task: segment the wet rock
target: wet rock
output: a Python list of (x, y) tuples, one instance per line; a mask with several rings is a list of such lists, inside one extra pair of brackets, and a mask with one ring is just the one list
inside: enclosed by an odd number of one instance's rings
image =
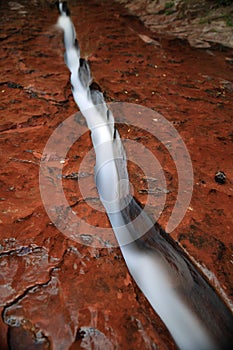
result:
[(48, 339), (47, 339), (41, 334), (34, 334), (29, 330), (25, 327), (20, 326), (18, 327), (9, 327), (8, 334), (8, 344), (10, 349), (13, 350), (46, 350), (50, 349), (50, 345)]
[(91, 349), (89, 348), (93, 347), (96, 349), (103, 349), (110, 350), (114, 349), (114, 345), (112, 341), (106, 337), (104, 333), (100, 332), (99, 330), (94, 327), (82, 327), (77, 330), (75, 341), (69, 349), (69, 350), (73, 350), (81, 348), (86, 349)]
[[(8, 345), (8, 327), (4, 322), (2, 318), (0, 318), (0, 344), (1, 350), (9, 350)], [(3, 310), (2, 308), (1, 308), (0, 309), (1, 314)]]
[[(28, 325), (29, 333), (43, 335), (42, 340), (48, 335), (54, 348), (58, 348), (62, 343), (62, 349), (75, 349), (81, 346), (88, 349), (91, 343), (97, 350), (101, 343), (105, 349), (124, 348), (126, 343), (128, 348), (142, 348), (147, 344), (158, 344), (158, 333), (163, 332), (156, 320), (148, 319), (140, 313), (140, 307), (144, 308), (143, 303), (138, 303), (131, 280), (121, 259), (109, 262), (108, 254), (103, 251), (97, 254), (92, 251), (91, 255), (95, 256), (94, 261), (86, 251), (85, 256), (78, 250), (72, 247), (67, 251), (61, 264), (52, 274), (50, 282), (34, 288), (20, 300), (4, 310), (4, 320), (11, 327), (20, 327), (20, 338), (23, 324)], [(169, 349), (176, 349), (171, 341)], [(159, 341), (162, 349), (166, 347)], [(143, 330), (138, 333), (138, 329)]]
[[(11, 302), (17, 297), (23, 295), (24, 291), (36, 284), (46, 282), (48, 279), (48, 270), (50, 266), (53, 266), (53, 263), (50, 263), (48, 255), (45, 249), (39, 247), (25, 246), (7, 251), (5, 246), (5, 252), (0, 253), (1, 279), (0, 291), (1, 297), (1, 301), (0, 305), (3, 306), (7, 303)], [(21, 270), (23, 273), (19, 275), (16, 273)], [(14, 240), (13, 243), (15, 245), (18, 243)], [(17, 278), (18, 283), (14, 283), (16, 278)]]
[[(110, 348), (129, 349), (177, 349), (164, 325), (131, 279), (119, 249), (111, 249), (112, 235), (101, 237), (104, 250), (86, 246), (97, 242), (96, 226), (109, 227), (109, 223), (99, 204), (93, 176), (94, 158), (93, 153), (83, 165), (83, 159), (92, 147), (84, 121), (79, 115), (77, 126), (82, 135), (71, 148), (65, 161), (62, 176), (65, 194), (72, 208), (83, 220), (95, 225), (91, 232), (78, 227), (77, 235), (80, 240), (62, 234), (48, 216), (42, 204), (39, 188), (39, 166), (45, 145), (54, 129), (77, 110), (70, 93), (69, 74), (64, 65), (62, 36), (53, 27), (57, 19), (57, 12), (48, 5), (49, 1), (32, 1), (20, 0), (21, 8), (0, 4), (1, 24), (1, 55), (2, 59), (1, 82), (1, 128), (0, 136), (1, 158), (0, 185), (0, 244), (1, 278), (0, 282), (3, 317), (0, 323), (1, 349), (7, 349), (7, 334), (9, 329), (11, 347), (44, 349), (49, 338), (50, 346), (63, 346), (64, 350), (100, 343)], [(110, 101), (135, 102), (158, 111), (174, 124), (186, 144), (192, 159), (195, 177), (195, 184), (191, 204), (181, 225), (170, 235), (177, 240), (181, 237), (180, 241), (193, 260), (202, 267), (203, 273), (229, 306), (231, 306), (233, 273), (231, 264), (232, 198), (231, 182), (227, 181), (223, 187), (216, 184), (213, 175), (217, 169), (223, 169), (230, 180), (232, 172), (229, 156), (232, 152), (232, 132), (228, 129), (232, 122), (233, 97), (232, 90), (231, 51), (221, 52), (216, 48), (213, 56), (190, 48), (186, 40), (174, 40), (161, 37), (158, 33), (163, 31), (164, 18), (169, 20), (169, 33), (173, 32), (178, 23), (174, 19), (175, 15), (160, 14), (161, 18), (156, 34), (151, 32), (121, 7), (108, 1), (89, 1), (71, 5), (77, 32), (84, 55), (90, 55), (93, 75)], [(129, 171), (138, 201), (144, 205), (148, 196), (152, 216), (156, 212), (160, 195), (166, 196), (166, 205), (159, 219), (164, 228), (176, 203), (177, 185), (177, 173), (175, 165), (164, 147), (149, 132), (145, 132), (145, 126), (151, 130), (155, 120), (140, 115), (141, 129), (127, 124), (118, 125), (123, 140), (131, 139), (148, 148), (159, 160), (164, 172), (169, 193), (164, 193), (164, 188), (156, 183), (155, 165), (139, 159), (140, 164), (147, 167), (152, 187), (163, 189), (158, 192), (147, 193), (143, 173), (133, 164), (129, 163)], [(147, 16), (145, 2), (141, 2), (138, 12), (143, 10), (149, 25), (155, 24), (153, 17)], [(158, 41), (161, 47), (143, 42), (139, 34)], [(57, 160), (54, 153), (46, 155), (51, 159), (51, 172)], [(79, 186), (87, 190), (88, 196), (83, 199)], [(50, 201), (56, 202), (57, 194), (53, 190)], [(178, 37), (185, 37), (185, 27)], [(60, 135), (59, 145), (63, 143), (63, 135)], [(18, 11), (28, 11), (27, 17)], [(40, 335), (45, 341), (39, 344)], [(57, 210), (61, 209), (57, 200)]]

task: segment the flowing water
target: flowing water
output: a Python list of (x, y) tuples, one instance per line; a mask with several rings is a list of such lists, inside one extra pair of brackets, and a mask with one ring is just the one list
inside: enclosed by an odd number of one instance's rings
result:
[[(163, 349), (176, 347), (163, 325), (130, 279), (120, 256), (83, 248), (64, 237), (52, 226), (43, 209), (38, 188), (38, 166), (46, 141), (57, 124), (73, 113), (75, 109), (67, 82), (69, 73), (64, 68), (61, 37), (53, 27), (57, 17), (56, 9), (48, 6), (48, 2), (33, 1), (29, 4), (25, 1), (0, 3), (2, 19), (1, 47), (4, 66), (1, 79), (3, 108), (1, 127), (2, 155), (1, 189), (2, 223), (5, 227), (1, 232), (1, 292), (3, 319), (0, 324), (1, 347), (20, 350), (32, 346), (36, 349), (50, 347), (55, 349), (86, 348), (91, 344), (105, 344), (106, 349), (125, 348), (143, 348), (154, 349), (157, 343)], [(187, 143), (195, 168), (196, 185), (191, 206), (186, 220), (172, 236), (179, 239), (191, 256), (205, 264), (219, 279), (220, 283), (211, 282), (229, 305), (232, 269), (230, 264), (231, 182), (220, 188), (212, 179), (217, 168), (222, 167), (230, 178), (229, 155), (231, 151), (231, 136), (229, 129), (232, 108), (231, 67), (226, 59), (232, 54), (228, 51), (196, 51), (179, 41), (161, 39), (161, 47), (152, 46), (142, 41), (138, 34), (152, 35), (138, 22), (124, 12), (122, 8), (114, 6), (105, 1), (81, 1), (72, 3), (73, 18), (77, 29), (82, 54), (89, 57), (93, 74), (102, 88), (106, 91), (108, 100), (117, 100), (144, 104), (161, 112), (174, 123)], [(232, 314), (182, 251), (159, 227), (150, 228), (146, 235), (132, 243), (122, 246), (122, 252), (131, 272), (139, 286), (165, 323), (181, 348), (188, 349), (186, 332), (193, 337), (189, 343), (198, 344), (198, 349), (229, 348), (232, 335)], [(110, 216), (113, 225), (125, 224), (142, 210), (131, 198), (126, 201), (132, 205), (125, 207), (116, 218)], [(139, 139), (154, 150), (158, 145), (147, 135), (142, 135), (141, 129), (119, 126), (121, 135)], [(130, 164), (129, 169), (135, 185), (137, 198), (143, 205), (145, 192), (134, 167)], [(108, 225), (104, 215), (96, 215), (78, 204), (78, 212), (89, 220)], [(79, 191), (72, 180), (64, 180), (66, 184), (66, 193), (74, 208), (77, 200), (73, 194)], [(64, 170), (69, 175), (76, 171), (78, 159), (76, 153)], [(91, 145), (87, 135), (77, 147), (80, 154)], [(168, 212), (159, 220), (163, 226), (174, 199), (172, 193), (168, 195)], [(174, 168), (167, 178), (171, 188), (176, 184)], [(93, 171), (93, 161), (87, 171)], [(165, 166), (168, 172), (169, 159)], [(47, 305), (51, 305), (49, 316)], [(68, 320), (64, 329), (64, 320)], [(119, 231), (118, 240), (122, 239)]]
[[(179, 348), (183, 350), (193, 350), (197, 349), (206, 350), (229, 349), (233, 341), (233, 319), (231, 314), (213, 291), (206, 285), (192, 265), (182, 257), (181, 251), (175, 249), (175, 245), (171, 246), (153, 225), (149, 225), (149, 218), (130, 194), (126, 157), (120, 137), (114, 124), (114, 120), (103, 99), (103, 94), (92, 88), (92, 81), (90, 69), (88, 63), (80, 57), (79, 45), (76, 39), (75, 30), (70, 18), (70, 12), (62, 1), (59, 5), (60, 16), (57, 25), (64, 31), (65, 61), (71, 73), (71, 81), (73, 96), (91, 131), (91, 135), (96, 157), (95, 175), (97, 189), (116, 236), (130, 273), (148, 300), (167, 326)], [(148, 236), (156, 243), (150, 247)], [(208, 304), (203, 300), (202, 295), (208, 296)], [(146, 232), (145, 236), (141, 233), (142, 227)], [(147, 226), (153, 227), (148, 231)], [(196, 281), (198, 288), (193, 285)], [(123, 181), (127, 186), (122, 186)], [(206, 319), (201, 319), (203, 314)], [(143, 237), (138, 239), (139, 235)]]

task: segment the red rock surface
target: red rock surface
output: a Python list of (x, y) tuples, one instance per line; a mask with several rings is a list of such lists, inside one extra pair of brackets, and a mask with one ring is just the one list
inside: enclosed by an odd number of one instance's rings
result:
[[(0, 233), (0, 288), (1, 304), (0, 337), (1, 349), (125, 349), (177, 349), (164, 325), (151, 308), (129, 275), (119, 248), (97, 249), (76, 242), (63, 235), (51, 222), (44, 209), (39, 190), (39, 171), (40, 159), (49, 136), (58, 125), (77, 110), (70, 91), (68, 70), (64, 66), (62, 35), (54, 28), (57, 18), (57, 11), (45, 1), (6, 2), (0, 6), (1, 24), (1, 110)], [(104, 91), (109, 101), (119, 101), (140, 104), (158, 111), (173, 123), (186, 144), (191, 156), (194, 170), (194, 189), (191, 203), (183, 221), (171, 235), (204, 270), (206, 277), (229, 304), (233, 300), (232, 287), (232, 202), (233, 188), (232, 145), (233, 85), (232, 51), (226, 49), (206, 51), (192, 49), (183, 41), (156, 37), (147, 30), (135, 18), (128, 16), (124, 9), (107, 1), (88, 0), (70, 3), (83, 55), (89, 57), (94, 78)], [(140, 139), (160, 160), (165, 172), (169, 191), (164, 211), (159, 221), (164, 228), (175, 203), (177, 179), (175, 166), (159, 149), (158, 142), (149, 135), (142, 135), (142, 131), (122, 125), (119, 130), (123, 138)], [(94, 225), (108, 227), (109, 223), (104, 213), (98, 213), (84, 201), (80, 201), (80, 194), (76, 181), (67, 177), (64, 181), (65, 191), (68, 199), (80, 216)], [(87, 132), (72, 148), (64, 167), (64, 175), (77, 171), (82, 158), (92, 145)], [(131, 163), (129, 168), (136, 198), (142, 203), (146, 201), (145, 185), (140, 173)], [(214, 176), (218, 170), (224, 171), (227, 177), (226, 183), (222, 185), (215, 183)], [(160, 46), (147, 43), (138, 36), (143, 35), (160, 42)], [(91, 190), (94, 199), (99, 200), (92, 180)], [(149, 194), (152, 198), (156, 202), (156, 194)], [(89, 170), (93, 172), (94, 159)]]

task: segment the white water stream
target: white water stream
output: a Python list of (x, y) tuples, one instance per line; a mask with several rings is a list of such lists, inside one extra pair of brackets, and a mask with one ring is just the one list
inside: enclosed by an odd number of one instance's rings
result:
[[(87, 62), (81, 58), (74, 27), (66, 6), (61, 1), (59, 5), (60, 16), (57, 25), (64, 31), (65, 57), (66, 63), (71, 73), (71, 80), (73, 96), (89, 127), (96, 156), (96, 164), (95, 169), (96, 183), (100, 198), (105, 208), (130, 273), (154, 309), (165, 323), (176, 343), (181, 350), (203, 350), (228, 349), (228, 342), (221, 339), (221, 326), (232, 321), (231, 317), (225, 310), (217, 317), (217, 321), (212, 320), (214, 315), (215, 302), (218, 298), (202, 278), (193, 269), (180, 253), (161, 236), (158, 230), (154, 227), (149, 218), (136, 202), (130, 194), (126, 159), (124, 149), (119, 135), (114, 125), (114, 119), (103, 98), (103, 94), (91, 87), (92, 80), (90, 70)], [(209, 293), (211, 299), (209, 312), (202, 291)], [(141, 230), (150, 234), (141, 239)], [(207, 316), (201, 314), (203, 310), (207, 311)], [(212, 330), (209, 323), (213, 322)], [(222, 325), (217, 324), (223, 320)]]

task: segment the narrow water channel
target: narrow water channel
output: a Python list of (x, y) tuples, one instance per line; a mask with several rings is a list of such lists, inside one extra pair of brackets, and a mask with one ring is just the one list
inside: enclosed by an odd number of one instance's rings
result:
[[(19, 1), (1, 3), (1, 103), (1, 158), (0, 187), (1, 229), (0, 243), (1, 275), (1, 300), (0, 343), (2, 349), (75, 349), (79, 348), (132, 349), (177, 349), (175, 344), (163, 323), (153, 310), (128, 273), (119, 249), (104, 248), (99, 250), (81, 245), (66, 237), (52, 224), (43, 207), (38, 186), (39, 166), (44, 147), (53, 130), (76, 110), (70, 90), (68, 70), (64, 67), (62, 35), (54, 28), (57, 18), (57, 11), (50, 1)], [(229, 159), (232, 154), (233, 71), (230, 62), (233, 53), (227, 49), (194, 50), (183, 41), (159, 36), (147, 30), (138, 20), (131, 16), (120, 6), (106, 1), (89, 0), (85, 1), (71, 1), (72, 17), (76, 27), (82, 55), (89, 60), (94, 78), (104, 91), (107, 102), (124, 102), (142, 105), (160, 113), (174, 125), (185, 142), (190, 153), (194, 170), (194, 190), (192, 200), (184, 219), (170, 237), (157, 227), (151, 229), (141, 240), (123, 248), (123, 254), (138, 285), (146, 285), (147, 291), (156, 287), (156, 280), (148, 274), (136, 276), (142, 265), (149, 266), (148, 255), (153, 257), (153, 265), (165, 265), (169, 287), (158, 269), (163, 298), (170, 299), (169, 307), (174, 307), (173, 296), (186, 305), (189, 314), (199, 314), (201, 325), (208, 325), (206, 333), (227, 349), (232, 329), (232, 316), (229, 310), (232, 300), (231, 229), (232, 171)], [(82, 200), (74, 178), (81, 160), (92, 146), (86, 130), (85, 136), (74, 146), (64, 167), (64, 180), (66, 195), (73, 209), (89, 223), (111, 228), (105, 214), (91, 209)], [(144, 145), (159, 158), (165, 172), (167, 186), (166, 207), (159, 219), (160, 226), (165, 227), (176, 200), (177, 174), (170, 158), (152, 137), (138, 128), (121, 123), (118, 128), (122, 138), (136, 140)], [(129, 163), (129, 173), (136, 198), (143, 206), (149, 196), (151, 213), (156, 212), (156, 205), (164, 193), (162, 189), (148, 194), (143, 175), (134, 164)], [(94, 162), (93, 157), (80, 180), (90, 191), (89, 201), (98, 202), (94, 181), (89, 185), (89, 175), (93, 176)], [(213, 178), (218, 170), (226, 172), (227, 180), (224, 185), (217, 184)], [(126, 221), (142, 209), (135, 203), (123, 216)], [(168, 314), (158, 313), (165, 323), (173, 322), (168, 309)], [(190, 261), (190, 257), (206, 275), (204, 279)], [(156, 122), (145, 118), (148, 129)], [(141, 266), (134, 266), (136, 253)], [(146, 37), (153, 38), (155, 43), (144, 42)], [(144, 291), (149, 301), (154, 304), (149, 292)], [(84, 131), (84, 121), (80, 120), (79, 128)], [(151, 166), (151, 182), (156, 184)], [(186, 253), (173, 242), (177, 240)], [(168, 297), (167, 288), (174, 292)]]

